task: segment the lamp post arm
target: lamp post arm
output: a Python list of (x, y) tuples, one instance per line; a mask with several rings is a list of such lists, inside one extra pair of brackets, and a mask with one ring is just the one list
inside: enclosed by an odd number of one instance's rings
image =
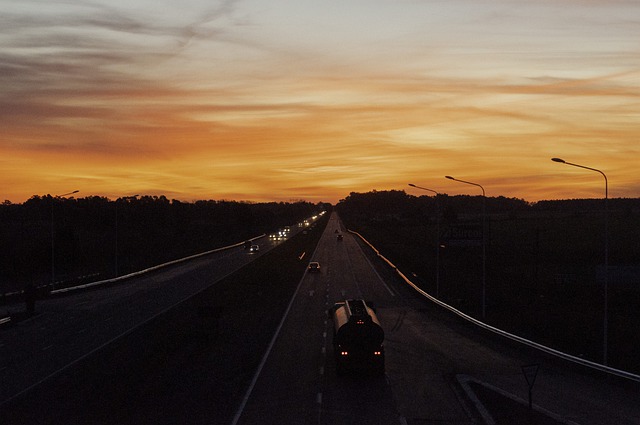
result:
[(413, 184), (410, 183), (409, 186), (413, 187), (427, 191), (434, 193), (437, 195), (440, 195), (440, 193), (434, 190), (423, 187)]
[(608, 198), (608, 180), (606, 174), (602, 171), (598, 169), (569, 162), (565, 161), (565, 164), (593, 171), (600, 173), (604, 178), (605, 182), (605, 198)]
[(475, 183), (458, 179), (454, 179), (456, 180), (460, 182), (461, 182), (472, 185), (476, 186), (481, 188), (483, 196), (487, 196), (485, 194), (485, 190), (482, 185)]

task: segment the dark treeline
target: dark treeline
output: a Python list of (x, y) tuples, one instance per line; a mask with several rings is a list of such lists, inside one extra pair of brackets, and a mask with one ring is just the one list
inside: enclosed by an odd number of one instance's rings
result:
[[(352, 193), (337, 204), (342, 217), (366, 220), (389, 220), (422, 222), (426, 217), (435, 216), (440, 207), (440, 216), (453, 220), (457, 219), (458, 214), (481, 214), (483, 200), (481, 196), (473, 196), (465, 195), (449, 196), (445, 194), (441, 194), (434, 196), (413, 196), (401, 191), (391, 190), (393, 191), (375, 191), (367, 193)], [(521, 199), (500, 197), (493, 198), (487, 197), (485, 206), (487, 213), (512, 213), (520, 211), (526, 211), (531, 208), (530, 204)]]
[(224, 246), (266, 233), (286, 225), (291, 225), (319, 211), (321, 206), (302, 201), (289, 203), (254, 203), (212, 200), (191, 202), (170, 200), (163, 196), (144, 196), (110, 200), (104, 197), (60, 198), (47, 195), (33, 197), (22, 204), (13, 204), (6, 201), (0, 205), (0, 293), (19, 290), (28, 284), (40, 286), (52, 283), (52, 276), (60, 285), (69, 280), (97, 280), (125, 274), (175, 259)]
[[(414, 196), (402, 191), (392, 190), (390, 191), (374, 191), (366, 193), (357, 193), (353, 192), (338, 204), (342, 216), (370, 220), (380, 220), (421, 221), (429, 217), (435, 217), (439, 207), (441, 217), (450, 220), (456, 220), (462, 216), (477, 215), (482, 214), (483, 202), (482, 196), (459, 195), (453, 196), (442, 194), (431, 196)], [(513, 217), (524, 216), (528, 213), (546, 213), (577, 214), (595, 212), (602, 212), (604, 208), (604, 199), (543, 200), (536, 202), (528, 202), (522, 199), (499, 197), (486, 197), (485, 202), (486, 214), (491, 215), (507, 215)], [(629, 214), (640, 211), (640, 198), (614, 198), (607, 201), (609, 210), (616, 212)]]
[(640, 373), (640, 349), (636, 343), (640, 323), (640, 199), (609, 199), (605, 210), (605, 199), (587, 199), (529, 202), (515, 198), (471, 196), (414, 196), (401, 191), (374, 191), (367, 193), (352, 193), (337, 204), (336, 208), (348, 228), (359, 232), (425, 290), (468, 314), (480, 318), (482, 309), (483, 253), (483, 234), (485, 248), (486, 320), (493, 325), (556, 348), (597, 361), (602, 360), (605, 260), (608, 257), (608, 319), (609, 355), (613, 365)]

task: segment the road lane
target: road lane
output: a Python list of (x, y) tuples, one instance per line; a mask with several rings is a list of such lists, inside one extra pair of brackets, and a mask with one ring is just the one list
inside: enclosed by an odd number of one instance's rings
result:
[(378, 316), (386, 332), (387, 374), (397, 401), (398, 410), (407, 418), (408, 423), (464, 423), (452, 407), (457, 402), (466, 409), (472, 409), (458, 384), (458, 378), (470, 377), (491, 386), (524, 402), (528, 397), (528, 387), (522, 371), (522, 365), (540, 364), (533, 392), (533, 404), (554, 414), (567, 423), (586, 425), (619, 424), (631, 425), (640, 423), (640, 384), (594, 371), (484, 331), (417, 295), (390, 272), (389, 267), (383, 266), (379, 270), (404, 301), (391, 308), (384, 306), (378, 309)]
[[(90, 290), (69, 293), (64, 296), (37, 301), (36, 316), (1, 330), (0, 361), (0, 406), (7, 400), (52, 375), (128, 331), (209, 286), (267, 252), (278, 243), (265, 237), (260, 240), (261, 252), (250, 254), (240, 247), (218, 252), (133, 278), (117, 284)], [(23, 306), (19, 304), (2, 308), (21, 312)]]
[(301, 282), (299, 290), (275, 344), (237, 423), (242, 424), (268, 423), (273, 424), (402, 424), (401, 419), (396, 410), (390, 388), (385, 377), (362, 376), (337, 379), (333, 358), (332, 335), (333, 324), (328, 312), (335, 302), (350, 298), (376, 296), (390, 297), (356, 243), (349, 234), (341, 241), (337, 240), (335, 231), (340, 225), (337, 215), (333, 214), (310, 261), (318, 261), (321, 265), (321, 273), (307, 273)]
[[(297, 424), (470, 424), (479, 422), (478, 410), (459, 381), (466, 379), (476, 380), (525, 401), (528, 388), (522, 372), (522, 365), (541, 364), (533, 393), (534, 405), (560, 417), (564, 422), (583, 425), (640, 423), (639, 386), (607, 378), (535, 350), (506, 340), (483, 331), (417, 295), (391, 273), (387, 266), (362, 249), (363, 245), (351, 234), (346, 233), (334, 213), (311, 260), (320, 261), (322, 272), (304, 277), (282, 330), (238, 422), (242, 425), (260, 423)], [(385, 377), (350, 376), (337, 378), (332, 354), (332, 323), (327, 312), (334, 303), (349, 298), (363, 298), (373, 303), (385, 332), (386, 372)], [(337, 241), (335, 228), (341, 229), (343, 240)]]

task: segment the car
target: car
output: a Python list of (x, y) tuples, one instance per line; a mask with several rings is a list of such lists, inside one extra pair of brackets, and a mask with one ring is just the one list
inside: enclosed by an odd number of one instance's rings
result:
[(343, 240), (343, 236), (342, 234), (338, 234), (337, 237), (337, 241), (341, 241)]
[(310, 262), (308, 266), (308, 271), (311, 272), (320, 272), (320, 266), (319, 262)]
[(259, 245), (251, 245), (250, 249), (248, 250), (251, 252), (258, 252), (259, 250)]

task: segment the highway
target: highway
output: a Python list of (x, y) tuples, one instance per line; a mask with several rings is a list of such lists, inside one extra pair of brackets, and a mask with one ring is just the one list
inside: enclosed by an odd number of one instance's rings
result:
[[(640, 423), (639, 387), (636, 383), (620, 382), (569, 364), (537, 351), (488, 334), (416, 296), (366, 253), (354, 235), (348, 233), (334, 213), (311, 260), (321, 263), (321, 273), (307, 273), (300, 283), (297, 293), (281, 329), (234, 422), (243, 425), (261, 423), (298, 424), (470, 424), (479, 422), (476, 406), (460, 382), (476, 381), (523, 400), (528, 400), (528, 386), (521, 366), (536, 364), (540, 365), (532, 393), (533, 404), (564, 423), (590, 425)], [(332, 323), (327, 311), (335, 302), (350, 298), (361, 298), (372, 301), (386, 334), (386, 376), (381, 378), (361, 376), (336, 377), (332, 355)], [(336, 241), (336, 228), (344, 235), (343, 241)]]
[(351, 423), (384, 424), (397, 423), (398, 415), (388, 381), (383, 377), (367, 377), (336, 379), (331, 341), (332, 323), (327, 310), (337, 301), (353, 298), (363, 298), (376, 301), (378, 306), (393, 304), (394, 294), (379, 278), (353, 238), (346, 235), (343, 241), (337, 241), (335, 230), (345, 233), (335, 213), (328, 224), (315, 252), (308, 261), (318, 261), (322, 267), (320, 273), (307, 273), (302, 281), (285, 322), (262, 370), (249, 399), (239, 419), (238, 424), (260, 424), (260, 418), (268, 414), (270, 423), (287, 424), (328, 424)]
[[(230, 334), (224, 332), (210, 341), (196, 341), (198, 349), (173, 347), (170, 355), (156, 359), (163, 370), (152, 369), (138, 382), (129, 382), (115, 371), (107, 376), (111, 381), (102, 383), (105, 397), (84, 409), (117, 414), (118, 421), (84, 411), (64, 422), (65, 411), (57, 416), (58, 423), (188, 423), (245, 425), (256, 424), (396, 424), (403, 425), (492, 423), (481, 420), (474, 393), (465, 382), (474, 382), (526, 401), (529, 392), (521, 366), (540, 364), (533, 391), (533, 405), (554, 415), (561, 423), (587, 425), (640, 423), (639, 385), (635, 382), (621, 381), (501, 338), (482, 330), (423, 298), (396, 277), (359, 239), (348, 231), (333, 212), (314, 252), (305, 252), (304, 262), (319, 261), (321, 273), (304, 273), (279, 327), (256, 369), (246, 376), (247, 389), (223, 392), (226, 378), (221, 371), (238, 366), (219, 362), (212, 356), (225, 349)], [(275, 243), (262, 239), (257, 256), (238, 248), (216, 253), (140, 276), (117, 285), (39, 302), (36, 317), (0, 331), (0, 404), (81, 359), (145, 322), (189, 298), (269, 251)], [(373, 304), (385, 332), (386, 370), (385, 376), (336, 376), (332, 350), (332, 322), (328, 312), (335, 302), (353, 298), (363, 298)], [(246, 350), (255, 350), (255, 334), (234, 332), (237, 341), (246, 341)], [(114, 356), (104, 367), (116, 369), (123, 356)], [(97, 385), (100, 378), (83, 377), (89, 385)], [(139, 384), (140, 388), (123, 391), (125, 385)], [(124, 402), (117, 397), (135, 397), (139, 399)], [(247, 354), (237, 351), (238, 363)], [(338, 242), (336, 229), (345, 237)], [(233, 310), (234, 315), (250, 313)], [(78, 386), (80, 394), (88, 391)]]
[[(230, 248), (133, 278), (121, 283), (86, 291), (77, 291), (58, 297), (37, 301), (36, 316), (0, 331), (0, 405), (7, 400), (112, 341), (129, 331), (206, 288), (267, 252), (278, 243), (264, 237), (257, 241), (260, 245), (260, 252), (249, 253), (241, 247)], [(20, 311), (24, 309), (23, 303), (1, 308), (11, 311)]]

